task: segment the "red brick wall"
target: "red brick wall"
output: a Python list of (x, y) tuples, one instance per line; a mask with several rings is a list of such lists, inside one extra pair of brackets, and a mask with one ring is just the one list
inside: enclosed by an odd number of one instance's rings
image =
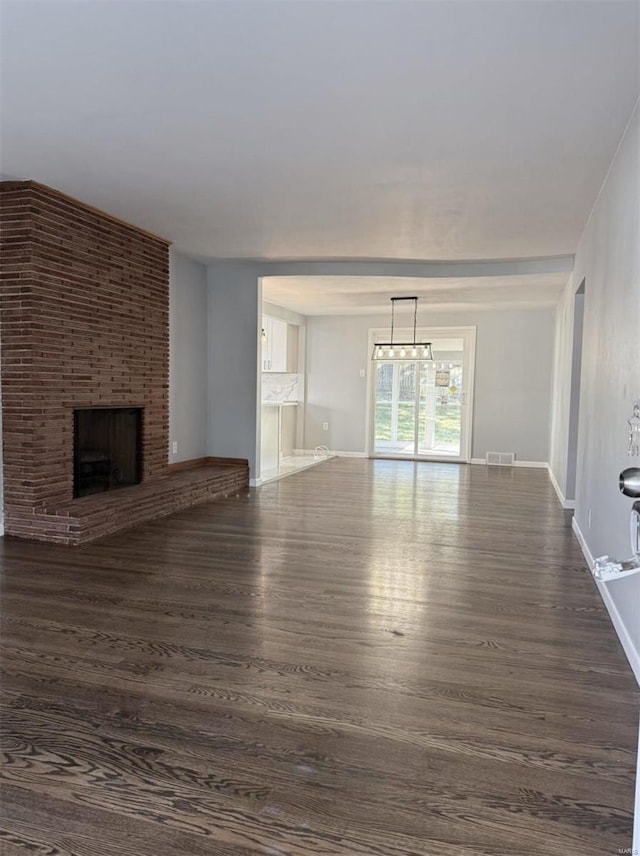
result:
[(0, 184), (1, 328), (5, 524), (11, 534), (11, 521), (45, 508), (49, 512), (73, 498), (73, 408), (83, 406), (143, 406), (143, 482), (166, 474), (168, 442), (168, 243), (33, 182), (4, 182)]

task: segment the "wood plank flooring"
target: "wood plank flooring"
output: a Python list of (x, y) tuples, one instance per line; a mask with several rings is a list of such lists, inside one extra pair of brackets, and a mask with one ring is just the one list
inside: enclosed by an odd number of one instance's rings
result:
[(3, 676), (2, 853), (60, 856), (387, 856), (602, 856), (630, 846), (638, 712), (637, 687), (545, 471), (386, 461), (335, 459), (245, 496), (202, 506), (83, 547), (61, 547), (6, 540), (2, 544)]

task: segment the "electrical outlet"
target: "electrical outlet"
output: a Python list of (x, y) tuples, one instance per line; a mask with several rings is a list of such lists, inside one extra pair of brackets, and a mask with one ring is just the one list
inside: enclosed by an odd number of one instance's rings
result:
[(178, 443), (177, 441), (173, 441), (172, 444), (172, 454), (176, 455), (178, 452)]
[(327, 422), (323, 422), (322, 426), (322, 430), (324, 431), (328, 431), (329, 429), (329, 423)]
[(359, 373), (361, 378), (364, 378), (366, 373), (364, 368), (361, 368)]

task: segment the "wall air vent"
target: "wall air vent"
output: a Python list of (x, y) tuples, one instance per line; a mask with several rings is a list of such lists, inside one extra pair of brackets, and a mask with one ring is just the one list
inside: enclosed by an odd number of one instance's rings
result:
[(515, 458), (515, 453), (511, 452), (486, 452), (486, 464), (496, 466), (513, 466)]

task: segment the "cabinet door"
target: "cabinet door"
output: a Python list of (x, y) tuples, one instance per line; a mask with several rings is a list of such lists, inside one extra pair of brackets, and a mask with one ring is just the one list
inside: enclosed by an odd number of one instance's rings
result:
[(287, 372), (287, 323), (278, 319), (272, 319), (272, 339), (271, 362), (271, 371), (278, 372)]
[(297, 407), (293, 405), (281, 406), (280, 421), (280, 450), (281, 456), (286, 457), (293, 455), (296, 445)]
[(261, 417), (261, 475), (278, 468), (279, 463), (280, 429), (279, 427), (280, 409), (278, 406), (263, 406)]
[(269, 317), (263, 316), (262, 323), (262, 370), (266, 372), (271, 370), (270, 366), (272, 361), (272, 342), (273, 338), (272, 327), (272, 321)]
[(262, 346), (262, 368), (264, 372), (287, 372), (287, 323), (275, 318), (263, 316), (262, 327), (264, 331)]

